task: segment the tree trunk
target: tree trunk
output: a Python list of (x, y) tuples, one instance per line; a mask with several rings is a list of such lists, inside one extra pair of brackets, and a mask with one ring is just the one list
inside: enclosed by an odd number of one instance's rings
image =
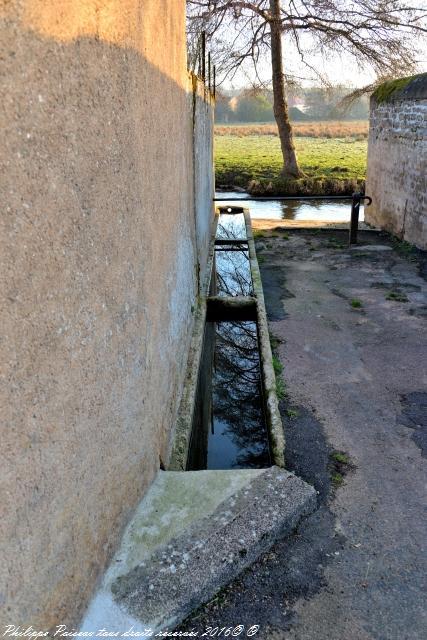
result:
[(282, 174), (287, 177), (300, 177), (304, 175), (300, 169), (298, 163), (293, 138), (292, 128), (289, 119), (288, 108), (285, 91), (285, 79), (283, 70), (282, 51), (282, 38), (280, 18), (280, 0), (270, 0), (270, 8), (272, 19), (270, 23), (271, 37), (271, 50), (272, 78), (274, 102), (273, 109), (278, 128), (284, 164)]

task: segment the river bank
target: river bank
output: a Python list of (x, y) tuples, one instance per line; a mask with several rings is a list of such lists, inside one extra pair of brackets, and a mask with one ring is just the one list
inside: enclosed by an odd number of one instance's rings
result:
[(279, 137), (270, 135), (249, 135), (240, 137), (235, 135), (222, 135), (215, 138), (215, 166), (216, 184), (219, 189), (233, 189), (237, 187), (243, 188), (252, 195), (282, 196), (287, 195), (350, 195), (355, 191), (364, 191), (366, 167), (367, 141), (353, 138), (294, 138), (300, 166), (306, 177), (297, 180), (281, 178), (282, 162)]

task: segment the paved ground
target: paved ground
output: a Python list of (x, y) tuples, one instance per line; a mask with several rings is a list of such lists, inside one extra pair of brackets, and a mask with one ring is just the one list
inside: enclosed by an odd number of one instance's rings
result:
[(261, 625), (257, 638), (300, 640), (410, 640), (427, 638), (425, 595), (427, 591), (426, 519), (423, 510), (426, 500), (427, 364), (427, 291), (425, 255), (410, 252), (405, 244), (392, 245), (387, 236), (362, 231), (358, 249), (347, 250), (345, 231), (289, 230), (268, 238), (258, 237), (257, 243), (271, 332), (275, 336), (277, 352), (283, 364), (287, 396), (281, 407), (287, 438), (287, 466), (316, 487), (319, 493), (319, 509), (303, 522), (294, 536), (276, 546), (187, 622), (184, 628), (202, 630), (209, 626)]

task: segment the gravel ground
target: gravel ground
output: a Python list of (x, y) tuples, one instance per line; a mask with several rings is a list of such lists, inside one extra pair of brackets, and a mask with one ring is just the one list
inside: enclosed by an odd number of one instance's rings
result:
[(283, 365), (286, 396), (280, 405), (287, 438), (287, 467), (315, 486), (318, 492), (318, 510), (303, 522), (292, 537), (282, 541), (205, 606), (194, 614), (181, 628), (202, 632), (208, 627), (260, 626), (255, 638), (301, 640), (420, 640), (427, 637), (425, 595), (427, 591), (426, 518), (427, 372), (427, 255), (375, 232), (361, 231), (357, 248), (346, 248), (347, 232), (339, 230), (278, 230), (256, 240), (271, 332), (277, 354)]

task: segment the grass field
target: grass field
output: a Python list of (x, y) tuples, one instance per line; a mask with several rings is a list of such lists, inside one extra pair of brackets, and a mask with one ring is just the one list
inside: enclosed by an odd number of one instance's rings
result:
[(279, 138), (274, 135), (241, 135), (215, 135), (215, 166), (217, 186), (238, 186), (246, 188), (252, 183), (250, 191), (265, 191), (266, 187), (275, 194), (299, 192), (308, 194), (312, 191), (318, 193), (346, 193), (362, 186), (365, 178), (366, 168), (367, 141), (354, 138), (296, 137), (295, 142), (300, 166), (308, 178), (302, 181), (292, 181), (292, 184), (284, 184), (280, 176), (282, 161)]
[[(293, 123), (294, 137), (339, 138), (346, 138), (351, 137), (359, 140), (363, 140), (367, 139), (368, 133), (368, 121), (364, 120), (359, 120), (355, 121), (328, 121), (306, 122), (297, 122)], [(273, 123), (254, 123), (252, 124), (237, 124), (215, 125), (215, 135), (220, 136), (229, 136), (229, 135), (241, 137), (252, 136), (269, 135), (278, 136), (277, 124)]]

